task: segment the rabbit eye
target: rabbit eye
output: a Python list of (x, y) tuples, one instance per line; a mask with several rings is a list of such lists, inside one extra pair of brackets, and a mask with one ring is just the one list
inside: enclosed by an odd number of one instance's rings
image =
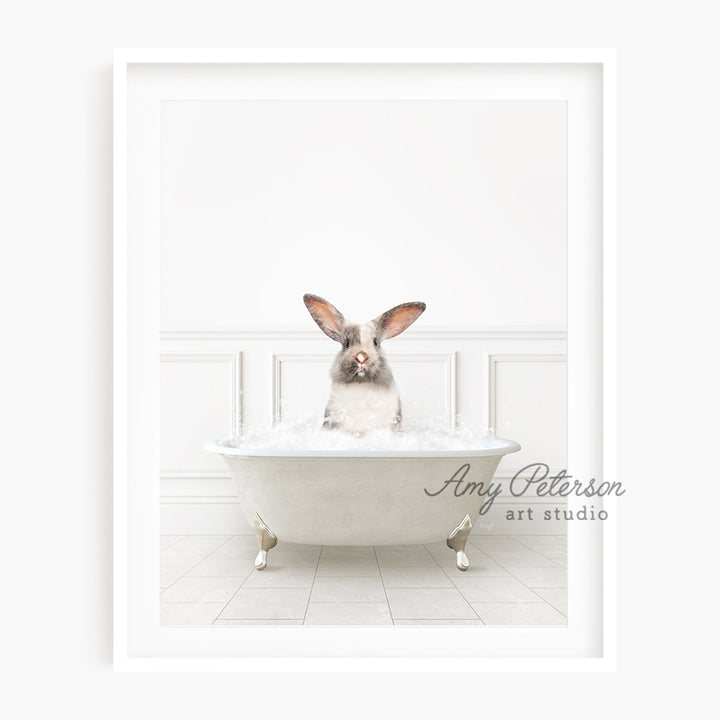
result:
[(348, 349), (350, 344), (349, 338), (346, 338), (344, 342), (344, 345), (345, 349)]
[(374, 338), (374, 345), (377, 349), (378, 346), (378, 343), (377, 338)]

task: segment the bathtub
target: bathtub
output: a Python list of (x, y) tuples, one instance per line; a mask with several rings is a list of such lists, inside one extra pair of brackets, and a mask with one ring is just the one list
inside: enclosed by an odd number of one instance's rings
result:
[(465, 551), (465, 543), (486, 496), (477, 491), (488, 487), (503, 455), (520, 450), (520, 445), (510, 440), (486, 438), (478, 449), (459, 451), (331, 451), (293, 450), (275, 451), (234, 448), (223, 440), (207, 442), (205, 449), (221, 455), (233, 476), (243, 512), (256, 534), (259, 549), (254, 566), (260, 571), (267, 566), (269, 552), (279, 541), (318, 545), (410, 545), (444, 541), (455, 554), (457, 567), (467, 571), (469, 564)]

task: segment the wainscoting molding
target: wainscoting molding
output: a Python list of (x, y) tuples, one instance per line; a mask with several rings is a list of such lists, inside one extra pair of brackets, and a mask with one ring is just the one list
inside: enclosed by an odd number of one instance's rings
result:
[[(229, 386), (231, 410), (228, 424), (231, 434), (238, 434), (242, 425), (242, 353), (200, 352), (161, 352), (160, 357), (161, 369), (163, 364), (185, 364), (193, 368), (198, 365), (217, 364), (226, 365), (226, 377), (229, 377)], [(180, 477), (209, 478), (222, 473), (225, 477), (229, 477), (228, 473), (211, 466), (189, 467), (178, 462), (168, 466), (161, 465), (160, 474), (161, 479), (171, 479)], [(163, 394), (161, 385), (161, 413), (163, 408)]]
[[(487, 408), (488, 426), (495, 429), (496, 434), (502, 437), (505, 431), (498, 417), (498, 376), (502, 365), (511, 363), (534, 364), (559, 363), (564, 368), (568, 362), (565, 354), (532, 353), (496, 354), (487, 353), (488, 374), (487, 391)], [(564, 402), (560, 413), (562, 417), (550, 426), (560, 437), (551, 439), (546, 446), (552, 448), (563, 447), (561, 454), (566, 455), (566, 443), (567, 427), (566, 423), (567, 413), (566, 401), (558, 397), (558, 392), (567, 383), (566, 374), (561, 383), (549, 383), (538, 389), (538, 397), (544, 399), (540, 413), (533, 413), (536, 417), (545, 414), (559, 402)], [(504, 464), (506, 466), (496, 472), (496, 477), (503, 479), (510, 479), (523, 467), (531, 462), (547, 462), (550, 458), (540, 455), (529, 459), (522, 451), (516, 455), (510, 456)], [(554, 471), (564, 469), (557, 463), (552, 463)], [(512, 428), (508, 428), (508, 436), (515, 440)], [(536, 373), (537, 381), (541, 380), (539, 367)], [(528, 462), (518, 462), (518, 458), (528, 460)], [(544, 424), (544, 431), (549, 428)], [(566, 419), (564, 424), (562, 424), (562, 418)]]
[(272, 376), (273, 380), (272, 391), (272, 404), (271, 415), (275, 424), (282, 420), (283, 398), (283, 366), (287, 367), (290, 363), (311, 363), (321, 365), (328, 369), (333, 361), (333, 355), (327, 354), (321, 355), (305, 353), (292, 353), (294, 354), (272, 355)]

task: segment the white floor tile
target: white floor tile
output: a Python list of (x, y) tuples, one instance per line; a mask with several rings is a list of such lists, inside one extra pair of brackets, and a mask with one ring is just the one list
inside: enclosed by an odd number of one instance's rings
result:
[(531, 590), (518, 580), (512, 577), (454, 577), (453, 582), (469, 602), (543, 602), (540, 598)]
[(386, 602), (385, 590), (379, 577), (316, 577), (313, 586), (310, 601), (323, 603), (332, 602)]
[(502, 536), (484, 536), (480, 535), (476, 536), (471, 535), (469, 539), (469, 544), (481, 551), (486, 552), (493, 550), (521, 550), (526, 549), (523, 545), (510, 537)]
[(228, 541), (231, 536), (186, 536), (172, 545), (172, 551), (184, 550), (199, 551), (209, 553), (215, 550)]
[(563, 535), (522, 535), (520, 536), (511, 536), (517, 541), (526, 545), (535, 546), (566, 546), (567, 540), (567, 536)]
[(320, 548), (314, 549), (305, 549), (299, 550), (278, 547), (271, 549), (268, 553), (268, 566), (274, 565), (291, 566), (309, 566), (316, 567), (319, 556)]
[(238, 542), (233, 538), (214, 550), (210, 556), (215, 559), (226, 558), (233, 558), (254, 559), (258, 552), (258, 546), (256, 541), (251, 543), (244, 540)]
[(315, 572), (315, 566), (279, 566), (270, 564), (262, 571), (255, 570), (249, 575), (243, 584), (243, 588), (312, 588)]
[(180, 535), (160, 535), (160, 550), (166, 549), (172, 545), (182, 539), (186, 536)]
[(228, 544), (232, 545), (241, 546), (249, 546), (257, 548), (258, 544), (256, 536), (252, 533), (248, 534), (240, 535), (232, 535), (228, 541)]
[(517, 540), (521, 540), (526, 548), (552, 559), (565, 557), (567, 553), (567, 544), (564, 536), (520, 536)]
[[(279, 542), (276, 546), (268, 551), (268, 565), (316, 566), (320, 554), (321, 546)], [(254, 547), (254, 554), (258, 552), (257, 546)]]
[(567, 620), (564, 616), (548, 604), (543, 602), (535, 603), (513, 602), (509, 603), (471, 603), (474, 609), (486, 625), (567, 625)]
[(169, 549), (160, 551), (160, 567), (194, 566), (206, 557), (207, 553), (203, 551), (189, 550), (178, 550)]
[(399, 545), (397, 546), (379, 546), (375, 548), (376, 555), (380, 566), (436, 566), (437, 564), (433, 557), (423, 545)]
[(160, 603), (160, 625), (205, 626), (211, 625), (224, 606), (224, 603)]
[(557, 565), (554, 561), (543, 556), (528, 549), (522, 550), (487, 550), (487, 555), (492, 559), (502, 566), (550, 566)]
[(165, 589), (181, 577), (191, 569), (185, 566), (171, 566), (169, 567), (160, 567), (159, 569), (160, 589)]
[(567, 588), (567, 569), (560, 567), (517, 567), (507, 566), (509, 572), (531, 588)]
[(455, 556), (439, 563), (444, 572), (451, 577), (494, 577), (511, 576), (508, 572), (495, 562), (489, 558), (485, 557), (477, 558), (470, 558), (470, 566), (467, 570), (462, 571), (457, 568)]
[(276, 547), (276, 549), (310, 552), (318, 556), (322, 550), (322, 546), (317, 544), (312, 544), (292, 543), (280, 541)]
[(239, 588), (243, 579), (234, 577), (191, 577), (185, 576), (176, 581), (171, 587), (161, 593), (161, 602), (178, 603), (227, 602)]
[(241, 588), (225, 608), (219, 619), (304, 619), (310, 589), (273, 589)]
[(557, 549), (552, 549), (549, 547), (537, 546), (533, 549), (537, 552), (547, 558), (555, 560), (562, 560), (564, 561), (567, 556), (567, 551), (561, 548)]
[(330, 558), (321, 556), (317, 568), (317, 577), (330, 576), (352, 576), (359, 577), (364, 576), (379, 577), (380, 573), (377, 562), (375, 558), (369, 559), (341, 558)]
[(457, 590), (447, 589), (387, 589), (388, 600), (392, 615), (395, 620), (404, 619), (476, 619), (477, 615)]
[[(439, 543), (425, 544), (424, 546), (434, 559), (440, 562), (455, 559), (455, 552), (449, 548), (445, 542), (437, 542)], [(485, 553), (472, 546), (468, 543), (466, 547), (466, 553), (470, 557), (471, 563), (474, 558), (487, 557)]]
[(321, 558), (337, 558), (360, 559), (375, 559), (375, 554), (372, 546), (326, 546), (322, 546)]
[(543, 588), (541, 589), (536, 589), (535, 592), (546, 601), (565, 616), (568, 616), (568, 596), (567, 589), (553, 589)]
[(358, 603), (340, 602), (317, 603), (309, 602), (305, 621), (305, 625), (392, 625), (392, 620), (387, 602), (362, 602)]
[(266, 625), (302, 625), (303, 622), (302, 618), (289, 619), (265, 619), (217, 618), (213, 624), (213, 626), (227, 626)]
[(215, 558), (211, 556), (200, 563), (188, 572), (188, 576), (203, 577), (235, 577), (243, 579), (255, 571), (253, 558)]
[(416, 619), (394, 618), (394, 625), (415, 625), (419, 626), (426, 625), (430, 626), (447, 625), (474, 625), (481, 626), (484, 624), (480, 618), (470, 618), (460, 619), (456, 618), (436, 619)]
[(450, 579), (440, 567), (418, 566), (383, 566), (382, 571), (382, 580), (386, 588), (454, 588)]

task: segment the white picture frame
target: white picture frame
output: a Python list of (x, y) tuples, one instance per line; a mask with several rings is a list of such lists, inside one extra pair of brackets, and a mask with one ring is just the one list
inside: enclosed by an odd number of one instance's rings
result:
[[(157, 389), (156, 360), (159, 356), (157, 308), (150, 301), (157, 287), (157, 266), (151, 246), (141, 259), (129, 253), (129, 234), (138, 231), (135, 217), (128, 217), (128, 77), (133, 65), (176, 67), (170, 94), (183, 95), (182, 69), (247, 63), (298, 64), (308, 69), (326, 63), (448, 65), (485, 64), (489, 67), (517, 66), (529, 70), (523, 80), (510, 87), (499, 81), (490, 91), (495, 98), (561, 98), (568, 103), (568, 349), (569, 466), (578, 477), (587, 477), (601, 466), (604, 479), (616, 479), (616, 420), (615, 55), (613, 50), (189, 50), (132, 49), (115, 51), (114, 81), (114, 664), (119, 671), (437, 671), (457, 672), (460, 658), (462, 671), (613, 671), (616, 663), (616, 503), (611, 495), (604, 500), (609, 519), (591, 527), (569, 522), (569, 598), (573, 609), (566, 628), (336, 628), (280, 627), (188, 628), (159, 627), (156, 615), (157, 589), (147, 548), (157, 548), (157, 487), (146, 480), (156, 476), (156, 432), (151, 428), (152, 414), (138, 413), (138, 397), (152, 397)], [(602, 77), (600, 103), (581, 74), (573, 71), (576, 66), (592, 66)], [(128, 284), (141, 265), (143, 289)], [(139, 425), (148, 429), (138, 444)], [(149, 177), (148, 196), (152, 200), (152, 181)]]

